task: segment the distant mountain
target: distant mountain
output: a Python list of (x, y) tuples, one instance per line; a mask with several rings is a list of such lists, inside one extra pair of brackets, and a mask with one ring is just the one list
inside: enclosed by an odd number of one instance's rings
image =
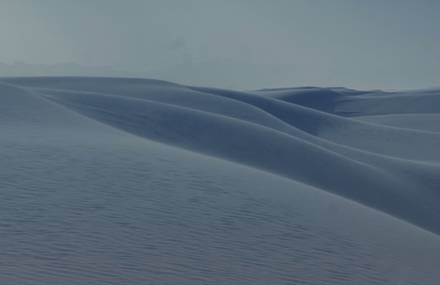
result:
[(91, 66), (74, 63), (44, 64), (32, 64), (23, 62), (5, 63), (0, 63), (0, 77), (41, 76), (96, 76), (119, 77), (153, 78), (187, 84), (242, 89), (255, 89), (263, 87), (273, 87), (292, 83), (301, 78), (299, 74), (295, 74), (295, 66), (288, 64), (262, 64), (224, 60), (215, 60), (217, 61), (202, 62), (184, 61), (180, 63), (158, 67), (139, 67), (130, 71), (123, 68), (108, 66)]

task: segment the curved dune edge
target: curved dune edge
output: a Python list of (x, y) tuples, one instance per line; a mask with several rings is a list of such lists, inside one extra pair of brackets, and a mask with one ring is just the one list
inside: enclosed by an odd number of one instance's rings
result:
[[(2, 96), (3, 106), (10, 106), (0, 110), (4, 124), (38, 124), (47, 126), (54, 125), (74, 128), (77, 123), (64, 108), (113, 128), (155, 141), (246, 165), (289, 178), (344, 197), (381, 211), (435, 233), (440, 234), (440, 192), (440, 154), (437, 150), (440, 145), (440, 134), (413, 127), (415, 123), (409, 128), (389, 126), (385, 124), (369, 123), (342, 116), (341, 110), (352, 117), (370, 115), (363, 111), (374, 101), (380, 100), (381, 95), (361, 92), (333, 90), (328, 94), (319, 90), (316, 96), (331, 96), (337, 98), (325, 102), (327, 106), (305, 102), (304, 96), (297, 100), (292, 96), (278, 97), (267, 91), (243, 92), (184, 86), (160, 81), (125, 79), (85, 78), (16, 78), (1, 80), (6, 83), (0, 86), (0, 92), (9, 96)], [(412, 112), (414, 117), (418, 112), (423, 114), (436, 112), (437, 93), (433, 91), (414, 100), (408, 93), (384, 95), (382, 110), (395, 114)], [(306, 96), (313, 96), (313, 89), (309, 89)]]

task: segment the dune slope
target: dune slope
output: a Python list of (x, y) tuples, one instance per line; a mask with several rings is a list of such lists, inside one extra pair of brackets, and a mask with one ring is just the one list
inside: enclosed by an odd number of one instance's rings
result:
[(4, 78), (0, 80), (0, 188), (1, 202), (0, 245), (8, 250), (0, 254), (0, 275), (5, 277), (5, 284), (146, 284), (205, 284), (293, 284), (393, 284), (437, 284), (440, 276), (435, 267), (440, 260), (440, 184), (440, 134), (435, 124), (440, 107), (440, 93), (433, 91), (392, 93), (359, 91), (340, 88), (300, 88), (251, 91), (246, 92), (187, 86), (155, 80), (106, 78), (47, 78)]

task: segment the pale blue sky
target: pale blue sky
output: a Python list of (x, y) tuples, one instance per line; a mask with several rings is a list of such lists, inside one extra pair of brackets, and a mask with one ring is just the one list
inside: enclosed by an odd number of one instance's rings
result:
[(185, 83), (238, 88), (250, 88), (309, 85), (367, 88), (402, 89), (440, 86), (440, 1), (432, 0), (272, 0), (82, 0), (0, 0), (0, 29), (1, 43), (0, 62), (9, 64), (0, 69), (0, 75), (7, 75), (14, 66), (14, 75), (38, 74), (39, 66), (11, 64), (15, 62), (50, 65), (64, 63), (78, 64), (74, 72), (62, 65), (40, 73), (73, 74), (91, 74), (89, 66), (94, 66), (92, 74), (153, 77)]

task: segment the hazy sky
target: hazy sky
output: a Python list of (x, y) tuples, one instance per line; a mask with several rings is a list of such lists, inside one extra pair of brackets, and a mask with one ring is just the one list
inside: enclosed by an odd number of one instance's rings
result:
[[(440, 0), (281, 0), (55, 0), (0, 0), (0, 62), (7, 63), (0, 66), (0, 75), (56, 74), (90, 74), (138, 76), (152, 77), (199, 85), (209, 85), (238, 88), (311, 85), (328, 86), (343, 86), (359, 88), (419, 88), (440, 86)], [(75, 69), (60, 63), (76, 63)], [(55, 65), (54, 69), (32, 64)]]

